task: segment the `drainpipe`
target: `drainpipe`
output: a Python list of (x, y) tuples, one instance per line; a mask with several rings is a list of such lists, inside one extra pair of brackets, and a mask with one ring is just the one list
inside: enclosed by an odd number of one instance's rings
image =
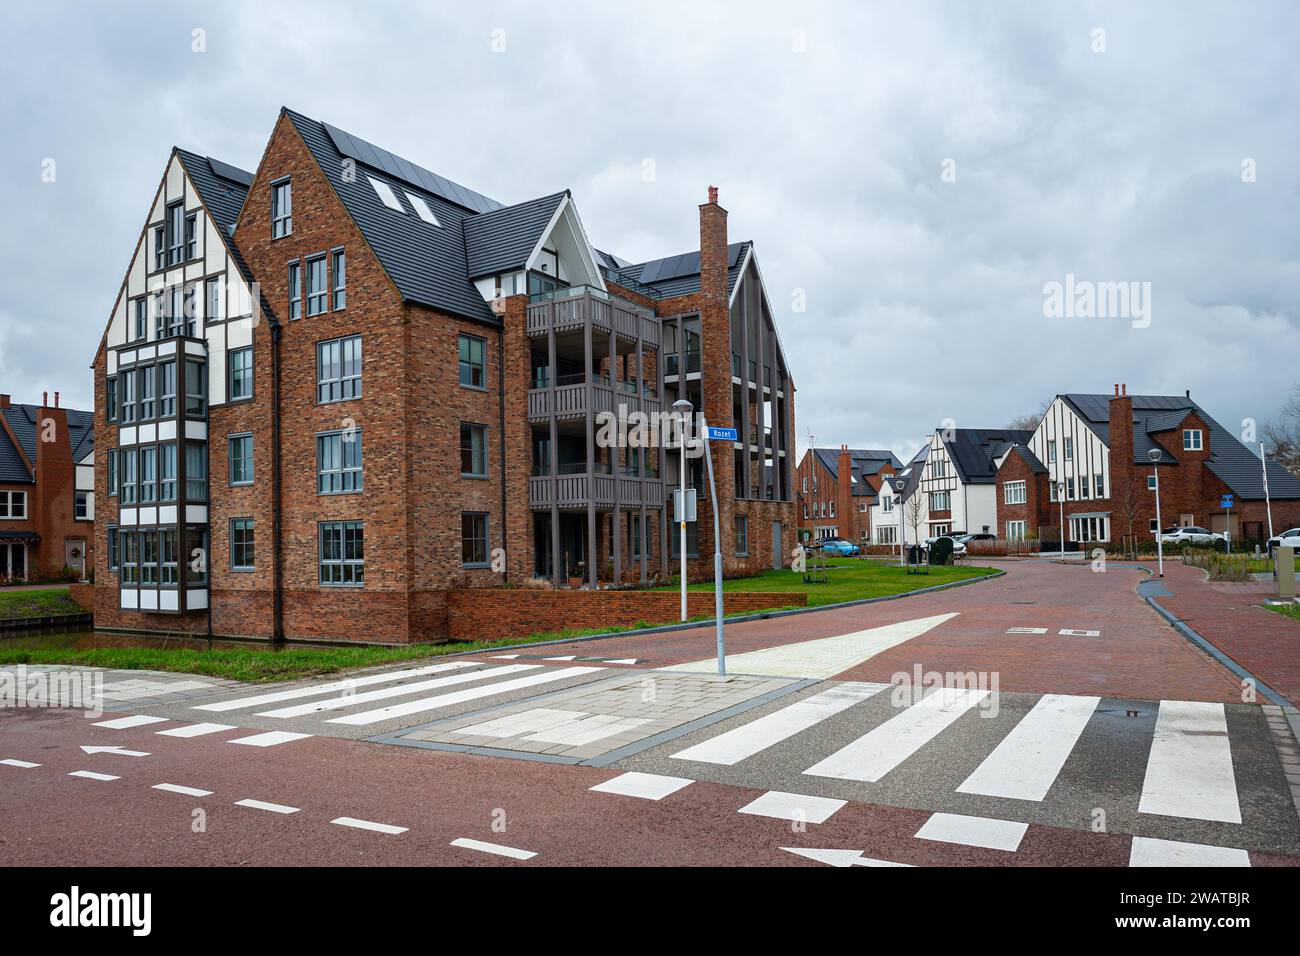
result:
[[(508, 555), (507, 534), (508, 536), (506, 511), (507, 503), (506, 471), (505, 404), (505, 378), (504, 353), (505, 323), (508, 319), (508, 311), (502, 315), (502, 326), (498, 338), (498, 371), (499, 429), (499, 456), (502, 551)], [(509, 583), (508, 558), (503, 571), (503, 583)]]
[(272, 351), (272, 452), (273, 456), (272, 471), (273, 488), (272, 545), (274, 557), (273, 566), (273, 643), (284, 642), (282, 576), (283, 561), (282, 536), (282, 473), (281, 438), (281, 367), (280, 358), (281, 328), (278, 322), (271, 322), (270, 327)]

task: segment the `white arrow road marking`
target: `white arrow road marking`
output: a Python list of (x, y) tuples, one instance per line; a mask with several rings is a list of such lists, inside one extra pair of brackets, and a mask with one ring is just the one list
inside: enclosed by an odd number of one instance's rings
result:
[(828, 849), (781, 847), (784, 851), (836, 867), (866, 866), (871, 867), (910, 867), (913, 865), (866, 857), (862, 851), (842, 849)]
[(194, 788), (167, 783), (152, 785), (153, 789), (185, 795), (199, 797), (210, 796), (212, 791)]
[(117, 745), (113, 746), (92, 746), (82, 745), (80, 749), (87, 754), (108, 753), (124, 756), (138, 757), (149, 756), (148, 752), (129, 750)]
[[(807, 678), (830, 678), (882, 652), (924, 634), (935, 627), (957, 616), (954, 612), (891, 624), (837, 636), (784, 645), (728, 656), (727, 666), (729, 673)], [(718, 665), (715, 658), (668, 667), (664, 670), (700, 673), (713, 673)]]
[(521, 860), (526, 860), (536, 856), (536, 852), (465, 838), (458, 838), (449, 844), (453, 846), (511, 858)]
[(406, 832), (408, 828), (379, 823), (348, 817), (340, 817), (331, 821), (332, 824), (359, 829), (367, 830), (394, 835)]
[(146, 715), (133, 715), (125, 717), (113, 719), (92, 724), (92, 726), (113, 729), (126, 729), (159, 722), (165, 722), (168, 718)]
[(75, 771), (68, 774), (70, 776), (102, 781), (110, 781), (120, 779), (120, 777), (113, 775), (99, 773), (91, 771)]
[(0, 760), (0, 765), (4, 765), (22, 768), (35, 768), (41, 766), (40, 764), (11, 758)]
[(282, 814), (289, 814), (300, 812), (300, 808), (293, 807), (251, 799), (243, 799), (235, 802), (235, 805)]

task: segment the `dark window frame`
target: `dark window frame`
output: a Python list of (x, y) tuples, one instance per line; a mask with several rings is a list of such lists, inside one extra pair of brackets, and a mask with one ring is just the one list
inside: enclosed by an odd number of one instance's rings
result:
[[(255, 519), (251, 517), (230, 518), (229, 526), (230, 542), (230, 572), (247, 573), (256, 571), (256, 546)], [(242, 563), (241, 558), (247, 558), (247, 563)]]
[[(462, 541), (462, 567), (468, 569), (477, 569), (490, 567), (490, 516), (488, 512), (474, 511), (462, 511), (461, 537)], [(482, 536), (477, 535), (475, 526), (480, 520), (482, 524)], [(482, 548), (482, 558), (478, 557), (476, 546), (481, 542)], [(470, 528), (471, 536), (467, 537), (466, 521), (473, 522)], [(467, 548), (471, 549), (467, 556)]]

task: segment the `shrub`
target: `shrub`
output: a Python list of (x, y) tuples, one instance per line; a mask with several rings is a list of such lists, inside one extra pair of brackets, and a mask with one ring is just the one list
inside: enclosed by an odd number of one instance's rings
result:
[(524, 580), (520, 586), (521, 589), (536, 590), (553, 590), (554, 586), (551, 580), (542, 577), (534, 576)]
[(952, 539), (945, 537), (938, 537), (930, 547), (929, 552), (929, 564), (937, 566), (947, 565), (951, 559), (953, 548)]

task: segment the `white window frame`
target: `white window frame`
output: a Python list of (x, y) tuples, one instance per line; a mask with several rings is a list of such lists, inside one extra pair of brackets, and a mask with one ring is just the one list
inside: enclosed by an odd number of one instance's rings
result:
[(1027, 500), (1027, 482), (1023, 480), (1013, 481), (1004, 483), (1004, 505), (1016, 505), (1025, 504)]
[(1027, 522), (1024, 520), (1009, 520), (1006, 524), (1006, 536), (1009, 541), (1022, 541), (1025, 539), (1027, 530)]
[[(28, 516), (27, 497), (27, 492), (22, 490), (14, 490), (10, 491), (0, 491), (0, 497), (4, 502), (4, 513), (0, 515), (0, 520), (11, 520), (16, 521), (27, 520)], [(15, 514), (14, 502), (22, 502), (21, 514)]]
[(1202, 429), (1183, 429), (1183, 451), (1203, 451), (1203, 433)]

